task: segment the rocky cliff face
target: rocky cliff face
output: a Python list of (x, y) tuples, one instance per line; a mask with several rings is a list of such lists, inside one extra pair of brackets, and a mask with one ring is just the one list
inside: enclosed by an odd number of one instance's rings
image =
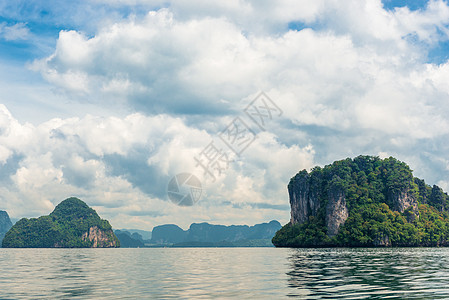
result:
[(308, 220), (310, 216), (315, 216), (320, 206), (319, 196), (316, 191), (310, 191), (311, 178), (307, 172), (300, 172), (294, 177), (292, 179), (288, 187), (289, 196), (291, 209), (291, 224), (302, 224)]
[(346, 203), (344, 192), (340, 188), (336, 187), (331, 187), (328, 192), (328, 203), (326, 207), (326, 215), (325, 215), (327, 230), (327, 235), (331, 237), (337, 235), (340, 225), (344, 224), (348, 216), (348, 209)]
[[(311, 186), (317, 186), (316, 179), (310, 177), (310, 175), (305, 172), (300, 172), (292, 179), (288, 187), (291, 209), (291, 224), (302, 224), (309, 220), (309, 216), (316, 216), (318, 211), (321, 206), (320, 199), (320, 193), (319, 188), (311, 188)], [(328, 199), (326, 207), (325, 219), (328, 230), (327, 234), (330, 236), (336, 235), (341, 224), (345, 222), (348, 217), (348, 211), (343, 190), (336, 186), (332, 186), (327, 192), (327, 197)]]
[(419, 218), (418, 203), (416, 198), (413, 193), (409, 190), (405, 190), (400, 192), (396, 193), (389, 192), (389, 197), (390, 203), (393, 203), (393, 210), (403, 213), (407, 210), (411, 211), (410, 212), (408, 217), (408, 221), (411, 222)]
[(388, 247), (392, 246), (391, 243), (389, 236), (385, 234), (378, 234), (375, 238), (373, 244), (377, 247)]
[(291, 179), (288, 186), (289, 200), (291, 207), (291, 218), (289, 223), (282, 227), (271, 241), (278, 247), (322, 247), (326, 246), (363, 247), (418, 246), (449, 246), (449, 195), (437, 186), (429, 186), (424, 180), (414, 177), (409, 165), (392, 157), (382, 159), (378, 157), (368, 156), (359, 156), (353, 159), (349, 158), (337, 161), (323, 167), (317, 166), (310, 171), (302, 170)]
[(90, 240), (88, 241), (93, 242), (92, 247), (95, 248), (109, 248), (118, 247), (117, 239), (112, 238), (113, 234), (114, 234), (112, 230), (102, 230), (96, 226), (92, 227), (90, 227), (88, 232), (85, 232), (82, 236), (82, 240), (85, 241)]
[[(292, 178), (288, 186), (289, 198), (291, 209), (291, 224), (302, 224), (308, 221), (310, 216), (316, 216), (321, 206), (325, 203), (325, 222), (327, 229), (327, 235), (330, 237), (337, 235), (340, 227), (347, 219), (349, 215), (344, 189), (336, 184), (330, 184), (326, 191), (321, 191), (319, 183), (320, 178), (315, 178), (305, 171), (301, 171), (296, 176)], [(391, 210), (403, 213), (408, 210), (409, 212), (407, 219), (410, 223), (419, 217), (418, 206), (418, 202), (415, 195), (407, 188), (400, 192), (388, 192), (388, 202), (392, 204)], [(379, 238), (379, 245), (388, 245), (388, 241), (383, 238)], [(323, 201), (320, 193), (326, 193), (327, 203)], [(336, 177), (336, 183), (341, 182), (340, 178)]]
[(291, 211), (291, 224), (301, 224), (307, 221), (309, 213), (307, 204), (308, 202), (309, 191), (308, 174), (299, 174), (292, 179), (295, 180), (288, 185), (288, 189), (290, 201)]

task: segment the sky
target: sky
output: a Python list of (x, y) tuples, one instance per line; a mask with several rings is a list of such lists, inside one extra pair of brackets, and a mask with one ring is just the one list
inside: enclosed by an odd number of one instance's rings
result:
[[(449, 191), (449, 4), (445, 1), (353, 0), (279, 1), (249, 0), (206, 1), (112, 0), (60, 1), (18, 0), (0, 2), (0, 209), (6, 210), (13, 219), (49, 214), (65, 197), (76, 196), (94, 208), (116, 228), (137, 228), (147, 230), (161, 224), (177, 224), (185, 229), (193, 222), (252, 225), (276, 219), (285, 225), (290, 216), (287, 188), (288, 180), (300, 170), (359, 155), (392, 156), (409, 164), (415, 176)], [(172, 202), (167, 195), (168, 183), (178, 174), (192, 174), (201, 184), (201, 199), (193, 205), (182, 206)], [(189, 186), (181, 185), (182, 191), (189, 191)]]

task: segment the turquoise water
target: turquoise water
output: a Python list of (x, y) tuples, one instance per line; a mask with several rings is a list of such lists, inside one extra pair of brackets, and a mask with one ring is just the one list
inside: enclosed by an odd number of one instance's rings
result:
[(287, 249), (265, 248), (148, 248), (144, 249), (0, 249), (0, 299), (212, 299), (280, 299), (294, 297), (306, 299), (438, 299), (449, 298), (449, 249), (443, 248), (361, 249)]

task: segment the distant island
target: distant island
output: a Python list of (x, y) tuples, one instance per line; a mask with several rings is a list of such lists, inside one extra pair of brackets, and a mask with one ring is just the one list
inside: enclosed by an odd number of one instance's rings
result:
[[(233, 225), (229, 226), (221, 225), (215, 225), (207, 223), (195, 223), (191, 224), (188, 230), (184, 230), (178, 226), (173, 224), (162, 225), (154, 227), (153, 232), (147, 232), (136, 230), (115, 230), (115, 234), (119, 238), (122, 247), (273, 247), (271, 240), (275, 234), (282, 226), (278, 221), (273, 220), (268, 223), (257, 224), (253, 226), (243, 225)], [(143, 239), (142, 234), (152, 235), (150, 239)]]
[(440, 187), (427, 185), (423, 180), (414, 177), (408, 165), (392, 157), (384, 159), (371, 156), (359, 156), (353, 159), (340, 160), (324, 167), (315, 167), (309, 172), (302, 170), (291, 179), (288, 188), (291, 210), (291, 220), (271, 239), (276, 247), (326, 247), (337, 246), (341, 247), (412, 246), (449, 246), (449, 197)]
[(29, 219), (23, 218), (13, 225), (5, 235), (2, 243), (2, 247), (7, 248), (99, 248), (120, 247), (120, 243), (107, 220), (102, 220), (98, 215), (95, 210), (79, 199), (71, 197), (61, 202), (50, 215)]
[(190, 225), (189, 229), (185, 230), (174, 224), (161, 225), (154, 227), (152, 232), (138, 229), (129, 229), (113, 230), (108, 221), (100, 218), (96, 212), (80, 199), (71, 197), (61, 202), (50, 215), (29, 219), (23, 218), (13, 225), (6, 211), (0, 211), (0, 245), (6, 248), (78, 248), (117, 247), (132, 248), (155, 247), (273, 247), (271, 240), (277, 231), (282, 227), (280, 223), (274, 220), (267, 223), (257, 224), (253, 226), (243, 225), (215, 225), (207, 223), (194, 223)]
[(0, 246), (1, 248), (2, 241), (7, 231), (12, 227), (12, 223), (7, 212), (5, 211), (0, 210)]

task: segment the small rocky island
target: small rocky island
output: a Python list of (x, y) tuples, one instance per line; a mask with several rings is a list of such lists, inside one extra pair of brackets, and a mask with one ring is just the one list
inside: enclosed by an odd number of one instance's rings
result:
[(120, 243), (118, 239), (115, 235), (109, 222), (100, 218), (94, 209), (90, 208), (87, 204), (77, 198), (68, 198), (59, 204), (50, 215), (37, 218), (28, 219), (24, 218), (18, 221), (6, 234), (1, 245), (5, 248), (101, 248), (120, 247)]
[(335, 162), (322, 168), (317, 166), (309, 172), (302, 170), (291, 179), (288, 188), (291, 210), (291, 219), (272, 239), (273, 244), (278, 247), (360, 247), (393, 246), (449, 246), (449, 196), (438, 186), (431, 187), (422, 180), (414, 177), (408, 165), (392, 157), (384, 159), (370, 156), (360, 156)]

